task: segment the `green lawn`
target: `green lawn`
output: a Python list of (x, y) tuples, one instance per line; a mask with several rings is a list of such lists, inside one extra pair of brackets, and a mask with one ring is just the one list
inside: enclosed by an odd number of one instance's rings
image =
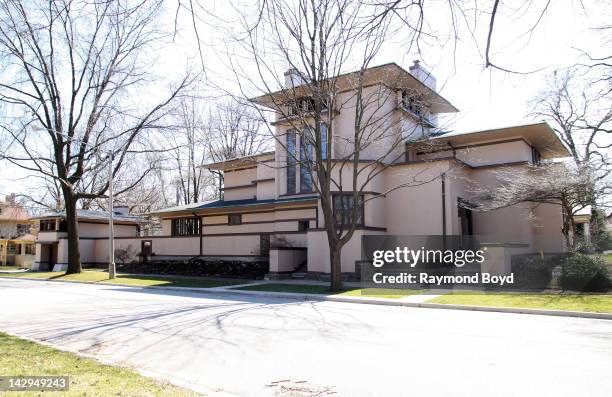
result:
[(346, 288), (344, 292), (335, 293), (330, 290), (329, 286), (325, 285), (272, 283), (270, 284), (264, 284), (234, 288), (234, 289), (241, 290), (275, 292), (301, 293), (304, 294), (318, 294), (342, 296), (364, 296), (385, 298), (396, 299), (411, 295), (422, 293), (422, 290), (409, 290), (405, 289), (401, 290), (397, 289), (368, 288), (364, 289), (358, 288)]
[(243, 284), (248, 283), (248, 280), (220, 279), (193, 278), (166, 276), (130, 275), (117, 275), (117, 278), (113, 280), (108, 280), (108, 273), (101, 270), (86, 270), (81, 273), (67, 275), (63, 272), (32, 272), (13, 274), (0, 274), (0, 277), (20, 277), (53, 280), (80, 281), (99, 283), (124, 284), (138, 286), (160, 286), (209, 288), (214, 287)]
[(607, 295), (585, 294), (580, 295), (574, 294), (536, 294), (514, 293), (494, 293), (472, 292), (458, 292), (440, 296), (429, 301), (430, 303), (453, 304), (476, 306), (507, 307), (520, 308), (531, 308), (557, 310), (579, 311), (608, 313), (612, 313), (612, 295)]
[(606, 255), (602, 255), (604, 259), (606, 262), (607, 263), (612, 265), (612, 254), (604, 254)]
[(24, 268), (17, 266), (0, 266), (0, 270), (15, 270), (24, 269)]
[(82, 358), (74, 354), (60, 351), (49, 347), (0, 333), (0, 373), (4, 376), (70, 376), (69, 390), (58, 392), (6, 392), (11, 396), (37, 396), (41, 395), (60, 396), (184, 396), (196, 396), (196, 393), (162, 382), (142, 376), (134, 371), (102, 364), (95, 360)]

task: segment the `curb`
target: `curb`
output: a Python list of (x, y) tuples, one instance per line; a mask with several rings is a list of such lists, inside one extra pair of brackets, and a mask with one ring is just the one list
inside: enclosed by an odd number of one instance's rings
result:
[[(60, 280), (48, 280), (35, 278), (17, 277), (13, 278), (7, 277), (5, 279), (16, 280), (40, 281), (64, 283), (89, 284), (109, 286), (115, 286), (149, 290), (149, 289), (210, 294), (238, 295), (291, 299), (299, 301), (326, 301), (344, 303), (369, 304), (376, 305), (419, 308), (473, 311), (539, 315), (597, 319), (612, 320), (612, 313), (607, 313), (572, 311), (524, 308), (478, 306), (453, 304), (425, 303), (408, 302), (381, 298), (369, 298), (332, 296), (283, 292), (252, 291), (242, 290), (232, 290), (231, 286), (225, 287), (198, 288), (192, 287), (137, 286), (126, 284)], [(0, 276), (0, 280), (5, 278)]]

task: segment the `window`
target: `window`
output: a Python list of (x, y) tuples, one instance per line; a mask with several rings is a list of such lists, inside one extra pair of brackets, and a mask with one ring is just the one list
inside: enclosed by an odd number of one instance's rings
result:
[(59, 227), (58, 231), (61, 232), (67, 232), (67, 224), (66, 220), (62, 219), (59, 222)]
[(184, 218), (180, 218), (172, 219), (172, 236), (196, 236), (200, 234), (201, 221), (199, 217), (188, 217)]
[(296, 189), (296, 135), (295, 130), (289, 130), (286, 134), (287, 162), (287, 166), (286, 170), (287, 174), (287, 194), (295, 193)]
[(35, 244), (26, 244), (25, 247), (25, 254), (28, 255), (35, 255)]
[(402, 90), (401, 103), (403, 107), (418, 116), (423, 116), (423, 107), (421, 103), (417, 99), (414, 94), (406, 90)]
[[(292, 102), (288, 107), (288, 116), (295, 116), (307, 113), (311, 113), (315, 111), (315, 103), (314, 98), (310, 97), (306, 97), (302, 98), (299, 98)], [(328, 107), (328, 103), (327, 99), (323, 99), (321, 111), (325, 111)]]
[[(313, 188), (312, 173), (314, 167), (309, 167), (307, 163), (314, 163), (316, 160), (316, 138), (315, 129), (306, 126), (302, 135), (300, 142), (300, 192), (312, 192)], [(324, 123), (320, 123), (321, 154), (323, 160), (327, 159), (327, 125)]]
[(260, 255), (265, 256), (269, 256), (270, 252), (270, 235), (268, 234), (261, 234), (260, 237)]
[(20, 254), (20, 245), (13, 243), (9, 242), (7, 245), (7, 254), (10, 255)]
[[(333, 196), (333, 208), (335, 221), (338, 227), (344, 227), (352, 224), (353, 209), (355, 206), (354, 198), (353, 194), (338, 194)], [(359, 195), (359, 207), (356, 214), (356, 220), (355, 224), (358, 226), (363, 226), (364, 210), (363, 199), (363, 195)]]
[(228, 224), (231, 225), (241, 225), (242, 223), (242, 215), (240, 214), (230, 214), (228, 217)]
[(413, 114), (421, 124), (425, 124), (425, 126), (434, 127), (435, 123), (427, 114), (425, 105), (422, 99), (416, 96), (414, 93), (404, 89), (401, 93), (401, 106), (406, 110)]
[(539, 165), (541, 160), (541, 156), (539, 151), (534, 147), (531, 147), (532, 161), (532, 165)]
[(307, 133), (306, 132), (301, 140), (300, 151), (300, 192), (312, 192), (312, 169), (313, 159), (314, 153), (313, 146), (306, 137)]
[(310, 227), (310, 221), (308, 220), (300, 220), (302, 221), (298, 221), (298, 231), (299, 231), (303, 232), (308, 230)]
[(17, 227), (17, 234), (20, 236), (24, 235), (30, 232), (30, 225), (28, 224), (18, 224)]
[(41, 220), (40, 223), (40, 230), (41, 232), (50, 231), (55, 231), (56, 229), (56, 224), (55, 220)]

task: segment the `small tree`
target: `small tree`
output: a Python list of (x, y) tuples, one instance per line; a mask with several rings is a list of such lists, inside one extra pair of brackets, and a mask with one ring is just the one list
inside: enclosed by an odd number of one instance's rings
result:
[(470, 200), (475, 206), (474, 211), (490, 211), (523, 203), (548, 204), (561, 206), (563, 216), (561, 232), (565, 238), (566, 247), (573, 252), (577, 247), (575, 215), (582, 209), (587, 207), (595, 194), (591, 173), (572, 170), (560, 163), (550, 163), (539, 166), (532, 166), (521, 172), (515, 169), (503, 169), (495, 172), (495, 176), (499, 184), (495, 186), (487, 186), (477, 185), (472, 187), (474, 197)]

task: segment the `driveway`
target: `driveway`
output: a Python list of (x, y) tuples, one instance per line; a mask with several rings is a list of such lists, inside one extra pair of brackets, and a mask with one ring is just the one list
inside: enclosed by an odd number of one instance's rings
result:
[(214, 396), (425, 396), (612, 396), (612, 321), (530, 315), (395, 307), (329, 302), (310, 302), (217, 294), (201, 294), (107, 286), (0, 279), (0, 330), (52, 343), (72, 351), (80, 351), (177, 381)]

